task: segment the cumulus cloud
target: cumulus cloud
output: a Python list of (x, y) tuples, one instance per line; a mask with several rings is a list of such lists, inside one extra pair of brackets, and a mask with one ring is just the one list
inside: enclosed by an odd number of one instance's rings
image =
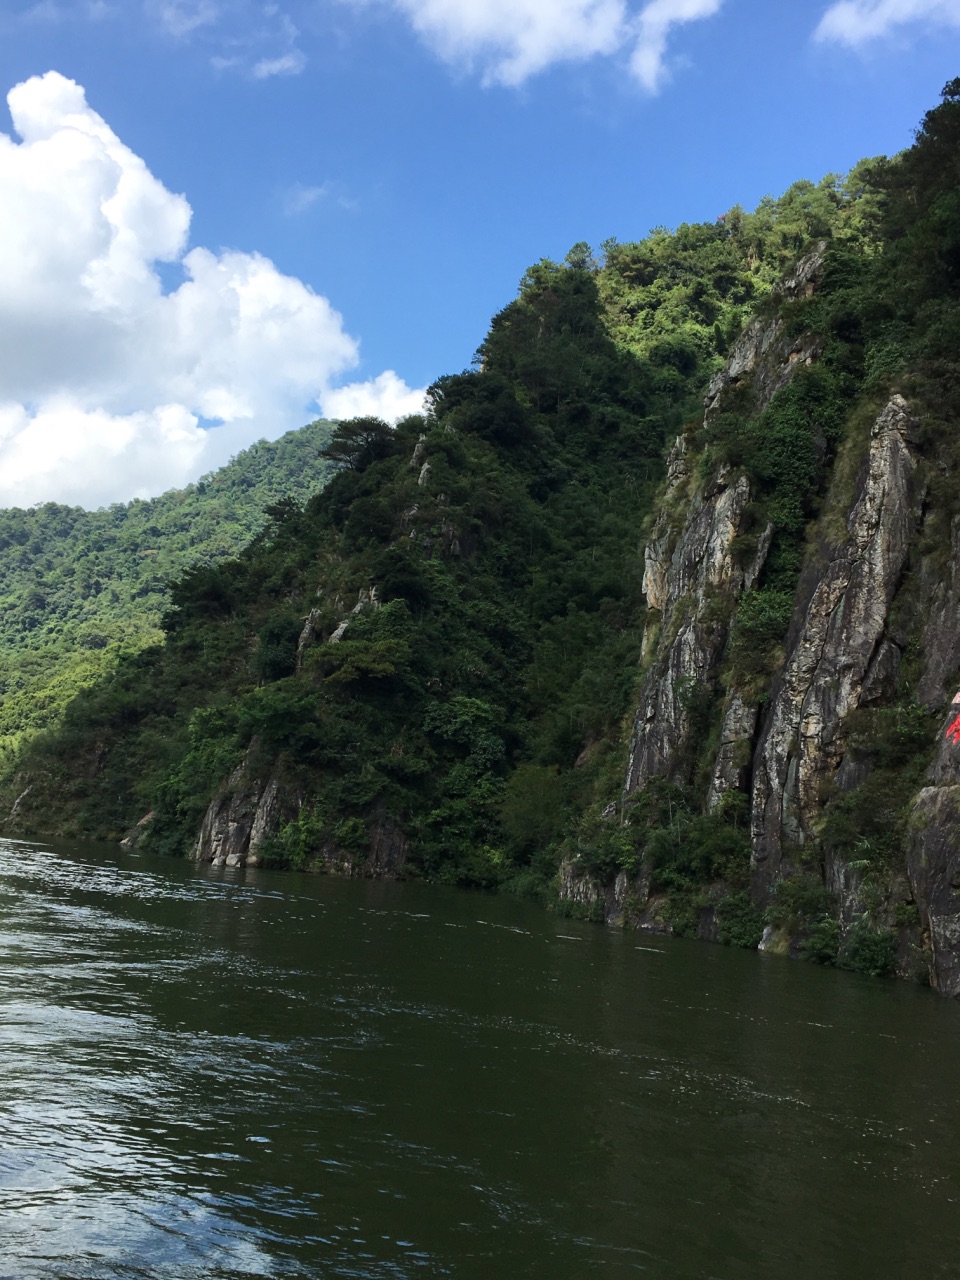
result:
[(842, 0), (830, 6), (824, 14), (814, 33), (817, 40), (843, 43), (854, 47), (885, 36), (908, 24), (919, 24), (934, 26), (960, 28), (960, 0)]
[[(218, 464), (257, 438), (275, 436), (315, 414), (317, 402), (357, 363), (357, 345), (328, 301), (257, 254), (187, 247), (191, 210), (184, 196), (170, 193), (88, 105), (82, 87), (52, 71), (17, 86), (7, 97), (18, 141), (0, 132), (0, 506), (55, 500), (91, 505), (159, 492)], [(184, 282), (165, 293), (156, 264), (179, 264)]]
[(387, 370), (374, 379), (350, 384), (326, 393), (320, 398), (324, 417), (336, 419), (373, 416), (393, 423), (409, 415), (423, 412), (426, 393), (426, 388), (412, 389), (392, 370)]
[[(388, 0), (433, 50), (449, 63), (482, 68), (485, 81), (515, 86), (556, 63), (629, 53), (631, 70), (649, 92), (657, 92), (666, 77), (668, 37), (674, 28), (715, 14), (724, 0), (654, 0), (637, 10), (625, 0)], [(368, 0), (346, 0), (359, 6)]]

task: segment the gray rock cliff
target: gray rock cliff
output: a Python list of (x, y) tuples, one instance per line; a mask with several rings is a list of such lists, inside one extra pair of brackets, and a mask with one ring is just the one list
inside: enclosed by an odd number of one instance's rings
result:
[(255, 739), (250, 745), (243, 760), (230, 775), (207, 809), (194, 851), (195, 860), (233, 867), (258, 864), (259, 851), (265, 839), (277, 829), (281, 814), (280, 786), (276, 775), (264, 776), (255, 763), (260, 744)]
[(898, 588), (919, 514), (914, 489), (915, 458), (909, 444), (914, 421), (903, 398), (895, 395), (877, 418), (872, 430), (868, 457), (847, 522), (847, 539), (810, 566), (798, 598), (798, 619), (792, 629), (785, 668), (775, 684), (754, 763), (751, 828), (755, 882), (761, 898), (768, 898), (777, 879), (793, 870), (791, 856), (814, 837), (824, 794), (843, 766), (846, 743), (844, 727), (849, 717), (898, 664), (898, 650), (886, 635), (890, 606)]
[[(752, 496), (749, 480), (726, 465), (719, 466), (707, 480), (699, 480), (689, 440), (679, 436), (669, 453), (666, 479), (656, 519), (645, 549), (643, 589), (650, 612), (643, 648), (650, 665), (644, 679), (631, 736), (623, 797), (627, 799), (657, 777), (683, 782), (683, 748), (691, 731), (691, 703), (716, 688), (718, 664), (726, 645), (729, 620), (739, 597), (756, 583), (769, 549), (771, 530), (762, 531), (753, 554), (743, 560), (734, 555), (734, 541), (744, 531)], [(770, 317), (752, 322), (737, 342), (725, 367), (712, 379), (705, 400), (704, 427), (721, 405), (725, 389), (747, 385), (754, 412), (761, 412), (798, 369), (813, 361), (820, 347), (814, 338), (789, 336), (780, 310)], [(824, 244), (798, 264), (778, 289), (782, 300), (808, 295), (814, 288), (823, 264)], [(732, 754), (735, 748), (734, 727), (745, 730), (751, 715), (742, 704), (731, 708), (730, 733), (725, 736)], [(728, 760), (716, 776), (716, 795), (722, 792), (733, 767)]]

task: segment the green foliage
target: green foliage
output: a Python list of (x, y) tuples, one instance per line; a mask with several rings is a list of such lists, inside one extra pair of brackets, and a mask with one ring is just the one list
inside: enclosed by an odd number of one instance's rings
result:
[(904, 842), (909, 802), (920, 787), (928, 764), (935, 726), (932, 715), (914, 702), (894, 706), (862, 708), (849, 719), (849, 754), (863, 778), (853, 789), (828, 796), (820, 838), (824, 847), (847, 861), (856, 859), (870, 864), (890, 867), (898, 865)]
[(820, 239), (855, 240), (858, 245), (873, 244), (878, 232), (878, 200), (871, 182), (872, 167), (866, 161), (844, 179), (830, 174), (818, 184), (807, 181), (796, 182), (779, 198), (766, 197), (752, 214), (737, 206), (713, 223), (683, 224), (673, 233), (657, 227), (642, 241), (622, 245), (613, 239), (604, 245), (605, 263), (598, 276), (610, 331), (627, 348), (651, 363), (663, 388), (670, 388), (683, 400), (714, 371), (752, 313), (791, 263)]
[(764, 913), (765, 922), (782, 931), (792, 940), (799, 938), (798, 951), (805, 958), (819, 964), (832, 964), (836, 962), (840, 944), (840, 927), (835, 915), (837, 905), (836, 896), (811, 874), (798, 874), (781, 880), (776, 884), (774, 900)]
[(718, 921), (718, 940), (725, 945), (747, 949), (756, 949), (762, 939), (764, 928), (764, 917), (750, 898), (749, 892), (742, 890), (722, 899), (715, 908)]
[(670, 927), (673, 934), (678, 937), (697, 937), (700, 914), (700, 907), (694, 896), (686, 892), (675, 892), (668, 896), (661, 910), (661, 917)]
[(798, 951), (801, 956), (816, 963), (838, 967), (875, 976), (884, 976), (892, 971), (895, 960), (895, 937), (891, 930), (874, 925), (866, 916), (858, 921), (843, 935), (836, 914), (836, 897), (822, 883), (810, 876), (794, 876), (777, 884), (776, 900), (765, 912), (766, 921), (788, 932), (791, 937), (799, 937)]
[(564, 815), (565, 788), (556, 766), (546, 766), (528, 762), (519, 765), (510, 776), (505, 787), (501, 813), (503, 830), (512, 847), (519, 852), (543, 848), (560, 835), (563, 829)]
[(692, 812), (687, 808), (676, 809), (670, 824), (654, 828), (647, 837), (643, 852), (653, 871), (652, 887), (657, 891), (679, 893), (720, 880), (737, 887), (744, 887), (749, 869), (749, 841), (746, 832), (731, 826), (722, 816)]
[[(165, 757), (145, 766), (131, 743), (163, 730), (181, 749), (192, 714), (220, 698), (232, 707), (230, 750), (256, 739), (265, 759), (282, 757), (298, 794), (323, 798), (323, 837), (336, 846), (335, 822), (384, 812), (412, 838), (414, 868), (424, 874), (474, 885), (512, 884), (540, 893), (557, 863), (544, 850), (560, 838), (566, 805), (582, 803), (596, 769), (576, 763), (616, 730), (630, 699), (643, 608), (633, 540), (648, 510), (674, 410), (657, 377), (612, 342), (604, 327), (594, 267), (577, 255), (565, 268), (543, 263), (528, 274), (518, 299), (492, 323), (481, 371), (443, 379), (433, 388), (431, 417), (404, 421), (393, 431), (370, 419), (340, 425), (324, 453), (341, 468), (305, 509), (275, 503), (268, 526), (237, 560), (191, 568), (174, 587), (164, 622), (166, 641), (138, 671), (137, 716), (126, 715), (126, 666), (96, 693), (98, 731), (113, 771), (128, 752), (143, 772), (108, 796), (95, 772), (79, 805), (107, 832), (135, 822), (142, 796), (160, 812), (159, 832), (182, 823), (181, 848), (195, 837), (196, 804), (189, 777)], [(310, 804), (270, 855), (296, 865), (321, 838)], [(69, 760), (54, 740), (44, 767), (69, 773)], [(308, 614), (315, 639), (296, 668), (297, 643)]]
[(271, 618), (258, 633), (255, 668), (261, 679), (266, 683), (294, 674), (298, 641), (302, 626), (302, 619), (296, 615), (278, 615)]
[(840, 931), (839, 922), (832, 918), (823, 918), (811, 925), (806, 935), (799, 945), (799, 953), (803, 958), (819, 964), (831, 965), (836, 963), (840, 946)]
[(837, 963), (843, 968), (877, 977), (887, 976), (892, 972), (895, 961), (895, 937), (889, 929), (874, 927), (865, 922), (858, 922), (851, 929), (840, 951)]
[(631, 833), (614, 821), (588, 821), (583, 824), (576, 848), (577, 865), (599, 880), (612, 880), (620, 870), (636, 871), (638, 864), (636, 845)]
[(381, 420), (373, 417), (354, 419), (337, 424), (328, 442), (320, 452), (322, 457), (356, 471), (362, 471), (375, 462), (387, 457), (394, 448), (394, 436), (389, 426)]
[(780, 928), (784, 928), (793, 933), (817, 923), (831, 915), (836, 905), (835, 895), (818, 880), (809, 875), (797, 875), (782, 879), (776, 884), (774, 901), (767, 909), (765, 915), (766, 922)]
[(742, 690), (749, 688), (773, 672), (783, 651), (783, 646), (794, 606), (794, 595), (790, 592), (767, 588), (747, 593), (737, 611), (732, 629), (729, 653), (731, 669), (730, 676), (732, 683)]

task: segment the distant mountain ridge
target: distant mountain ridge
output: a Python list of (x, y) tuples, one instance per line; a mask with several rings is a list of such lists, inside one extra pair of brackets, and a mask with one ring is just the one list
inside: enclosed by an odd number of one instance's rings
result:
[(48, 502), (28, 509), (0, 509), (0, 743), (53, 723), (70, 697), (110, 667), (120, 650), (128, 653), (158, 639), (160, 618), (169, 604), (169, 583), (195, 563), (213, 564), (236, 555), (267, 523), (266, 509), (283, 503), (300, 505), (321, 488), (332, 468), (319, 454), (331, 436), (332, 424), (319, 420), (272, 441), (259, 441), (217, 470), (185, 488), (92, 511)]

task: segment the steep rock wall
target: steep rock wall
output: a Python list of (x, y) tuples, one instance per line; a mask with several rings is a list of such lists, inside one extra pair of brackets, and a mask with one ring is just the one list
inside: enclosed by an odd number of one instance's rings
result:
[(768, 899), (777, 880), (794, 869), (790, 855), (812, 840), (827, 787), (840, 777), (845, 753), (844, 725), (853, 709), (888, 690), (899, 663), (899, 649), (887, 634), (890, 607), (899, 584), (919, 515), (914, 483), (916, 463), (910, 442), (915, 423), (903, 398), (895, 394), (873, 425), (868, 457), (848, 519), (846, 541), (831, 551), (825, 550), (809, 566), (800, 590), (784, 669), (774, 686), (753, 767), (751, 822), (755, 890), (762, 901)]
[[(691, 701), (716, 688), (718, 663), (726, 645), (730, 617), (741, 594), (755, 585), (769, 549), (771, 529), (763, 530), (753, 554), (743, 563), (733, 555), (733, 542), (744, 530), (752, 495), (749, 480), (723, 464), (705, 481), (698, 481), (689, 440), (679, 436), (669, 454), (665, 486), (656, 519), (644, 553), (643, 589), (650, 612), (643, 648), (651, 664), (644, 679), (632, 730), (624, 789), (624, 801), (655, 778), (684, 782), (684, 748), (691, 730)], [(736, 344), (725, 367), (712, 380), (705, 399), (704, 427), (722, 404), (724, 392), (733, 387), (747, 389), (754, 412), (763, 412), (776, 392), (816, 356), (820, 346), (815, 338), (789, 336), (781, 312), (752, 322)], [(812, 293), (823, 265), (824, 244), (798, 264), (778, 289), (782, 302)], [(752, 712), (741, 704), (731, 704), (728, 740), (731, 755)], [(734, 773), (729, 760), (715, 773), (717, 797)]]
[[(640, 794), (656, 778), (687, 786), (695, 762), (704, 813), (717, 812), (730, 792), (743, 793), (732, 814), (747, 808), (751, 855), (750, 901), (755, 912), (774, 902), (782, 880), (828, 890), (837, 946), (867, 935), (896, 945), (895, 972), (914, 977), (925, 953), (932, 985), (947, 994), (960, 995), (960, 746), (944, 742), (912, 807), (903, 862), (883, 866), (836, 851), (846, 846), (823, 836), (830, 807), (869, 782), (873, 758), (851, 734), (855, 726), (893, 723), (853, 718), (855, 712), (917, 702), (930, 710), (945, 706), (960, 667), (960, 522), (930, 483), (931, 463), (919, 442), (927, 430), (901, 395), (894, 393), (876, 415), (862, 444), (850, 434), (834, 495), (809, 533), (806, 557), (780, 662), (766, 690), (721, 686), (730, 675), (728, 642), (740, 601), (761, 579), (772, 531), (753, 529), (750, 558), (735, 553), (754, 498), (747, 478), (723, 465), (705, 473), (698, 434), (679, 437), (670, 453), (661, 503), (645, 549), (644, 591), (649, 611), (642, 652), (645, 668), (630, 736), (621, 818), (627, 825)], [(735, 391), (737, 412), (762, 412), (779, 389), (820, 353), (813, 338), (792, 340), (779, 312), (749, 327), (705, 396), (704, 428), (723, 410), (725, 393)], [(582, 910), (644, 929), (669, 927), (671, 908), (645, 855), (638, 872), (619, 871), (608, 882), (573, 862), (563, 869), (561, 893)], [(713, 882), (694, 899), (696, 935), (714, 938), (727, 887)], [(784, 293), (795, 298), (814, 290), (823, 258), (819, 250), (785, 282)], [(778, 926), (786, 950), (796, 955), (816, 915), (805, 924)], [(705, 699), (716, 747), (704, 774), (704, 720), (691, 711)], [(638, 829), (633, 849), (645, 847)]]
[[(928, 784), (917, 794), (911, 809), (906, 864), (907, 874), (917, 907), (929, 957), (930, 984), (948, 996), (960, 997), (960, 748), (942, 735), (938, 752), (927, 776)], [(960, 708), (952, 706), (950, 719)]]

